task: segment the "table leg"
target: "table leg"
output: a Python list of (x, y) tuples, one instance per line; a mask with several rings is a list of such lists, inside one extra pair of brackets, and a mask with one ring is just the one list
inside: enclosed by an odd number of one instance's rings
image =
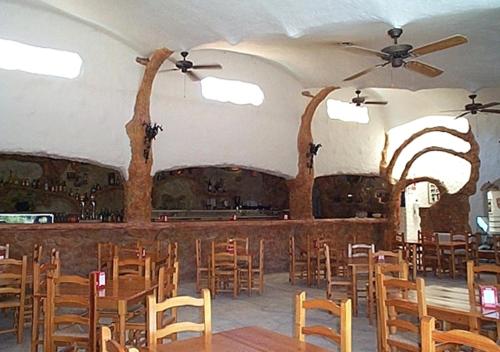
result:
[(248, 295), (251, 296), (252, 288), (252, 260), (250, 256), (248, 259), (248, 278), (247, 276), (248, 284)]
[(126, 321), (127, 309), (127, 305), (125, 300), (119, 300), (118, 303), (119, 329), (118, 327), (119, 340), (119, 344), (123, 346), (125, 345), (125, 329)]
[(455, 277), (455, 270), (456, 272), (455, 263), (455, 252), (454, 248), (451, 248), (451, 262), (452, 260), (451, 267), (451, 275), (454, 280)]

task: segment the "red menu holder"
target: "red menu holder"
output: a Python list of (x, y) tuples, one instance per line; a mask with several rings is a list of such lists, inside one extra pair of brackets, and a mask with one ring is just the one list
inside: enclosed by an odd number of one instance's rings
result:
[(99, 290), (105, 288), (106, 282), (106, 273), (102, 271), (96, 271), (93, 273), (97, 274), (95, 276), (96, 280), (95, 284), (97, 289)]
[(497, 287), (493, 286), (481, 285), (479, 286), (480, 294), (480, 299), (481, 305), (483, 308), (487, 308), (496, 309), (498, 305), (498, 294)]
[(383, 255), (378, 255), (377, 259), (379, 263), (384, 263), (385, 261), (385, 256)]
[(229, 239), (228, 241), (227, 248), (227, 252), (230, 253), (234, 253), (234, 241), (233, 239)]

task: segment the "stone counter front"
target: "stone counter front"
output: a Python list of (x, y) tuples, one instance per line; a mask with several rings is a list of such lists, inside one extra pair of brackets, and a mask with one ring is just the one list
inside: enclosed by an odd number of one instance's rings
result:
[(116, 224), (103, 223), (89, 224), (5, 225), (0, 225), (0, 243), (10, 243), (12, 256), (30, 255), (35, 244), (42, 244), (46, 254), (50, 248), (57, 248), (61, 255), (63, 272), (84, 275), (97, 268), (97, 243), (109, 241), (121, 245), (134, 243), (141, 238), (145, 241), (159, 239), (178, 242), (181, 276), (182, 280), (193, 280), (195, 276), (195, 239), (202, 239), (203, 256), (209, 251), (210, 240), (232, 237), (249, 237), (251, 252), (257, 252), (259, 239), (265, 239), (265, 272), (279, 272), (288, 271), (288, 235), (304, 236), (318, 234), (335, 238), (339, 246), (344, 246), (353, 241), (373, 241), (377, 244), (381, 241), (386, 223), (386, 219), (331, 219), (309, 221), (295, 220), (254, 221), (172, 222), (163, 223), (135, 224), (124, 223)]

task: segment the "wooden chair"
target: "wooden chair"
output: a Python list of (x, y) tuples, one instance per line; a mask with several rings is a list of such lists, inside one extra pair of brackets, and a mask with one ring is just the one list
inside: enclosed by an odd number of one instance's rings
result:
[[(178, 292), (179, 276), (179, 265), (176, 261), (173, 266), (169, 267), (165, 265), (159, 268), (157, 296), (157, 302), (162, 302), (167, 299), (176, 297)], [(126, 329), (129, 333), (130, 339), (129, 344), (136, 346), (144, 346), (146, 341), (146, 315), (135, 315), (133, 318), (126, 322)], [(174, 323), (177, 319), (176, 308), (173, 308), (169, 316), (158, 315), (157, 320), (159, 325), (163, 326)]]
[(378, 264), (382, 265), (389, 264), (399, 264), (403, 262), (402, 252), (399, 248), (396, 252), (388, 251), (380, 251), (374, 252), (369, 254), (368, 280), (367, 284), (368, 286), (367, 315), (370, 325), (372, 324), (372, 319), (375, 312), (374, 309), (376, 305), (376, 298), (375, 267)]
[[(393, 278), (386, 279), (380, 271), (376, 274), (378, 306), (379, 307), (378, 324), (378, 342), (382, 351), (389, 351), (390, 350), (420, 352), (420, 321), (427, 313), (427, 308), (425, 298), (425, 285), (422, 278), (417, 278), (416, 282)], [(409, 299), (409, 291), (414, 291), (416, 300)]]
[(305, 276), (307, 279), (307, 253), (303, 253), (301, 250), (297, 248), (294, 235), (289, 236), (289, 282), (294, 286), (296, 278), (304, 279)]
[[(480, 307), (480, 285), (486, 285), (495, 286), (500, 293), (500, 266), (495, 264), (485, 264), (475, 265), (473, 260), (467, 261), (467, 284), (469, 296), (469, 303), (471, 307)], [(500, 338), (500, 322), (495, 322), (479, 321), (479, 329), (490, 335), (497, 335), (497, 338)]]
[(357, 310), (357, 303), (356, 296), (354, 292), (354, 282), (352, 274), (346, 273), (342, 276), (333, 274), (335, 273), (332, 269), (330, 250), (329, 246), (325, 244), (322, 249), (325, 253), (327, 277), (326, 294), (326, 298), (333, 301), (338, 302), (348, 299), (352, 300), (352, 307), (354, 312), (358, 311)]
[(61, 346), (76, 345), (85, 347), (89, 351), (96, 351), (96, 309), (97, 303), (96, 274), (92, 273), (88, 278), (72, 275), (60, 276), (55, 278), (49, 273), (47, 280), (47, 298), (44, 302), (45, 319), (44, 334), (44, 351), (49, 352), (56, 351), (56, 346)]
[(500, 235), (494, 235), (493, 238), (493, 245), (495, 256), (495, 261), (496, 265), (500, 265)]
[(202, 244), (201, 239), (196, 239), (195, 242), (196, 274), (196, 292), (200, 292), (202, 288), (206, 288), (210, 287), (209, 274), (209, 268), (208, 264), (204, 267), (202, 263), (203, 259), (202, 252)]
[(217, 243), (212, 241), (211, 246), (211, 262), (210, 266), (211, 270), (211, 290), (214, 296), (215, 297), (218, 292), (233, 292), (233, 297), (237, 297), (239, 290), (237, 256), (237, 246), (235, 242), (231, 248), (228, 248), (226, 241)]
[[(200, 332), (206, 335), (211, 334), (211, 304), (210, 291), (207, 289), (202, 289), (202, 298), (195, 298), (187, 296), (179, 296), (171, 298), (158, 303), (153, 295), (147, 296), (147, 344), (150, 351), (155, 351), (159, 339), (164, 339), (169, 336), (182, 332)], [(201, 323), (185, 322), (177, 322), (163, 326), (158, 323), (157, 316), (170, 309), (178, 309), (185, 306), (192, 306), (201, 308), (203, 320)]]
[(100, 348), (100, 352), (140, 352), (137, 348), (132, 347), (128, 348), (124, 348), (116, 341), (112, 339), (111, 330), (106, 326), (102, 326), (100, 329), (100, 342), (99, 344)]
[[(465, 242), (465, 249), (460, 248), (454, 250), (455, 265), (452, 265), (452, 257), (450, 251), (442, 251), (442, 255), (450, 265), (450, 272), (454, 268), (461, 270), (465, 273), (466, 271), (467, 262), (469, 259), (469, 235), (466, 233), (457, 233), (452, 231), (450, 234), (450, 241), (452, 242), (456, 241)], [(451, 274), (454, 275), (454, 273)]]
[(139, 276), (144, 277), (145, 280), (151, 280), (151, 258), (148, 256), (144, 258), (137, 258), (121, 259), (115, 256), (113, 259), (113, 263), (112, 274), (113, 280), (115, 280), (122, 276)]
[(457, 346), (467, 346), (474, 349), (475, 351), (488, 352), (500, 352), (500, 346), (498, 345), (492, 340), (484, 336), (463, 330), (459, 330), (441, 331), (435, 330), (435, 318), (427, 316), (422, 318), (421, 329), (422, 352), (436, 352), (438, 349), (436, 344), (444, 344), (448, 345), (451, 344)]
[(0, 260), (3, 259), (8, 259), (10, 254), (10, 244), (6, 244), (4, 245), (0, 245)]
[(370, 254), (374, 252), (375, 248), (374, 244), (355, 243), (357, 244), (348, 243), (348, 258), (352, 264), (360, 264), (363, 266), (354, 265), (352, 268), (352, 274), (355, 281), (354, 284), (354, 293), (356, 297), (355, 317), (358, 315), (359, 299), (360, 297), (364, 297), (368, 303), (368, 290), (369, 268), (369, 264)]
[(59, 256), (52, 258), (52, 260), (46, 263), (41, 263), (41, 256), (33, 262), (33, 299), (31, 335), (31, 352), (38, 352), (38, 345), (43, 345), (43, 334), (40, 333), (40, 329), (43, 325), (44, 317), (42, 310), (45, 298), (42, 297), (42, 292), (46, 292), (47, 288), (47, 277), (49, 274), (53, 277), (58, 277), (60, 270)]
[(16, 333), (17, 339), (17, 343), (20, 344), (23, 342), (25, 316), (24, 312), (25, 308), (25, 299), (27, 275), (27, 256), (23, 256), (21, 260), (11, 259), (0, 259), (0, 295), (2, 298), (0, 301), (0, 309), (12, 309), (16, 310), (17, 322), (14, 323), (12, 328), (0, 331), (0, 333), (7, 333), (12, 332)]
[[(241, 265), (239, 269), (240, 275), (239, 279), (240, 283), (240, 290), (241, 288), (242, 282), (248, 281), (251, 283), (248, 287), (250, 291), (255, 290), (261, 295), (262, 295), (264, 287), (264, 241), (262, 238), (259, 242), (259, 249), (258, 256), (252, 256), (252, 262), (250, 268), (251, 272), (249, 276), (248, 272), (249, 268)], [(258, 262), (256, 266), (254, 266), (254, 262)]]
[(97, 262), (98, 260), (97, 269), (99, 271), (104, 271), (107, 277), (111, 277), (112, 271), (113, 259), (118, 250), (116, 245), (110, 242), (104, 243), (97, 243)]
[[(330, 300), (320, 299), (316, 299), (306, 300), (306, 292), (301, 292), (295, 296), (295, 337), (301, 341), (305, 341), (305, 335), (315, 335), (323, 337), (335, 343), (339, 346), (339, 351), (344, 352), (348, 352), (352, 351), (352, 317), (351, 300), (343, 300), (339, 305)], [(338, 332), (329, 327), (317, 325), (311, 326), (306, 326), (306, 309), (318, 309), (339, 317), (340, 321), (340, 328)]]
[(433, 233), (421, 233), (422, 255), (422, 269), (425, 276), (429, 268), (438, 278), (443, 271), (441, 253), (439, 246), (439, 237)]

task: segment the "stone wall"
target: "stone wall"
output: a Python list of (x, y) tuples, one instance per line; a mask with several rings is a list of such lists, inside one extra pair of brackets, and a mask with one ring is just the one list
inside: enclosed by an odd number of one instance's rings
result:
[(302, 221), (298, 220), (264, 221), (251, 221), (155, 223), (140, 225), (123, 223), (119, 224), (57, 224), (35, 225), (5, 225), (0, 227), (0, 243), (11, 243), (12, 258), (30, 254), (35, 243), (41, 243), (46, 254), (49, 248), (57, 248), (61, 254), (63, 272), (85, 275), (96, 269), (97, 243), (110, 241), (121, 245), (133, 243), (139, 239), (149, 240), (157, 238), (178, 242), (179, 250), (181, 276), (183, 280), (193, 280), (195, 276), (195, 258), (194, 241), (198, 238), (204, 239), (202, 250), (205, 256), (209, 250), (209, 240), (248, 236), (252, 252), (257, 252), (259, 239), (265, 239), (265, 272), (283, 272), (288, 270), (288, 239), (291, 234), (304, 238), (308, 234), (319, 234), (329, 237), (334, 237), (339, 246), (346, 246), (349, 241), (373, 241), (377, 243), (381, 240), (385, 225), (385, 219), (336, 219), (332, 220)]

